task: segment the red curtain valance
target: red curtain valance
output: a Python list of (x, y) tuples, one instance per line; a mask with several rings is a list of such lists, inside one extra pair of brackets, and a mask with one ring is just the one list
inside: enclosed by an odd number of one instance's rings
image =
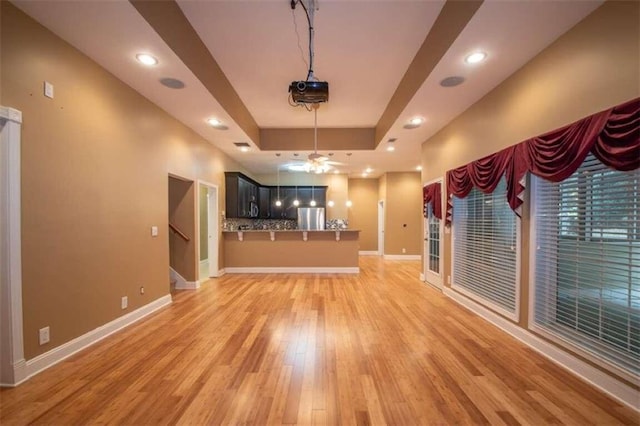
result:
[(423, 187), (423, 212), (425, 219), (427, 216), (427, 205), (432, 202), (433, 215), (438, 219), (442, 220), (442, 215), (441, 186), (440, 182), (436, 182), (429, 185)]
[(475, 187), (485, 193), (490, 193), (495, 189), (504, 174), (507, 181), (507, 194), (509, 205), (517, 214), (522, 203), (522, 194), (525, 188), (525, 177), (527, 172), (554, 182), (559, 182), (571, 176), (578, 168), (591, 151), (603, 164), (616, 170), (628, 171), (640, 168), (640, 97), (607, 110), (597, 113), (571, 124), (540, 136), (529, 139), (481, 159), (447, 172), (447, 204), (446, 225), (450, 225), (452, 218), (452, 203), (451, 196), (464, 197)]

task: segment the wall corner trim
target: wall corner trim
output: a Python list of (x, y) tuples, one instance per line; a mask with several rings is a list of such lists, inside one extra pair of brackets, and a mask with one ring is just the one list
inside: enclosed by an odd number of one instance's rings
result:
[(172, 268), (170, 266), (170, 277), (172, 281), (175, 281), (175, 289), (180, 290), (197, 290), (200, 286), (200, 281), (196, 280), (197, 281), (188, 281)]
[(0, 118), (1, 118), (20, 124), (22, 123), (22, 112), (13, 108), (2, 106), (0, 106)]
[(536, 336), (532, 333), (519, 327), (515, 324), (460, 294), (450, 289), (445, 286), (443, 293), (467, 309), (509, 334), (546, 358), (625, 405), (638, 412), (637, 404), (640, 399), (640, 391), (636, 390), (622, 382), (592, 366), (558, 347)]
[(19, 384), (54, 365), (126, 327), (133, 324), (160, 309), (171, 304), (172, 300), (171, 295), (168, 294), (150, 303), (97, 328), (64, 344), (34, 358), (26, 361), (26, 376)]

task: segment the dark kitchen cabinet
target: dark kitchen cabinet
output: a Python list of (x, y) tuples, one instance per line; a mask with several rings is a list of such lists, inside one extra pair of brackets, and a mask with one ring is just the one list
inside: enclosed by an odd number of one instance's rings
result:
[(258, 196), (258, 192), (259, 184), (251, 179), (238, 172), (225, 172), (225, 185), (226, 193), (225, 197), (226, 211), (226, 217), (231, 218), (257, 218), (259, 213)]
[(271, 218), (271, 192), (269, 187), (260, 186), (258, 192), (258, 206), (259, 208), (258, 217), (262, 219), (266, 219)]
[[(264, 186), (239, 172), (225, 172), (226, 204), (226, 218), (283, 219), (297, 220), (297, 207), (309, 207), (312, 199), (316, 201), (316, 207), (326, 207), (326, 200), (327, 186), (321, 186), (268, 186)], [(278, 198), (282, 201), (281, 207), (274, 205)], [(296, 198), (300, 201), (298, 206), (292, 204)]]

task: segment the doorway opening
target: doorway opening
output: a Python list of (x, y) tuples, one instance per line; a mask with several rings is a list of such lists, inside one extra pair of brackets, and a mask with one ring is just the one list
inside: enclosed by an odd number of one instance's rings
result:
[(169, 175), (168, 182), (169, 238), (169, 252), (171, 285), (176, 289), (197, 289), (199, 285), (197, 274), (196, 239), (196, 186), (193, 181), (176, 175)]

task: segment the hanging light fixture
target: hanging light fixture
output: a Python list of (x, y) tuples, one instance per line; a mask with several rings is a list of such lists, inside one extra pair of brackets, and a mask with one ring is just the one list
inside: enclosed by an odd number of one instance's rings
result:
[[(278, 163), (277, 170), (277, 198), (275, 202), (275, 205), (278, 207), (282, 206), (282, 202), (280, 198), (280, 191), (279, 193), (280, 187), (280, 183), (279, 174), (280, 166)], [(278, 156), (279, 156), (279, 154), (275, 154)]]
[(317, 203), (316, 203), (314, 195), (314, 190), (315, 176), (312, 180), (311, 196), (310, 207), (315, 207)]
[(300, 201), (298, 199), (297, 190), (297, 186), (296, 184), (295, 191), (295, 199), (293, 201), (293, 205), (297, 207), (298, 206), (300, 205)]
[[(353, 204), (351, 200), (347, 199), (346, 203), (345, 204), (347, 208), (353, 207), (352, 206)], [(351, 157), (352, 153), (348, 153), (346, 154), (348, 159)]]
[(330, 165), (327, 162), (328, 158), (318, 153), (317, 148), (318, 142), (317, 131), (318, 133), (317, 118), (317, 112), (319, 107), (319, 103), (314, 103), (312, 107), (314, 111), (314, 152), (308, 156), (308, 160), (304, 167), (306, 172), (311, 173), (321, 174), (326, 172), (331, 169)]

